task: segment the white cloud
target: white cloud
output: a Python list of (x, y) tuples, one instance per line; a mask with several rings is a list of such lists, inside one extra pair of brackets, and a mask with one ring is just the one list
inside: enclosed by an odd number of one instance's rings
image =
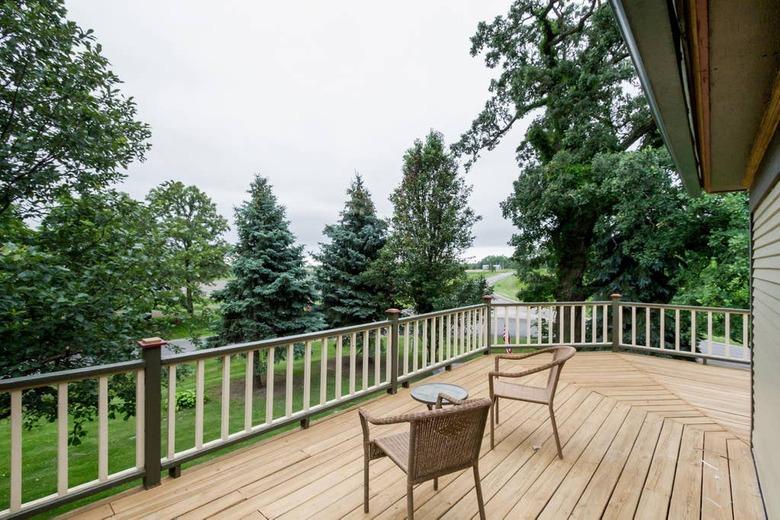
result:
[[(115, 72), (125, 81), (124, 91), (137, 99), (141, 119), (151, 124), (153, 148), (145, 163), (131, 165), (124, 189), (139, 198), (164, 179), (176, 179), (199, 186), (216, 201), (221, 212), (232, 220), (233, 209), (243, 198), (252, 176), (259, 170), (271, 179), (278, 197), (287, 208), (294, 232), (309, 249), (316, 247), (323, 226), (337, 218), (350, 177), (356, 169), (363, 174), (383, 216), (392, 212), (387, 196), (400, 179), (401, 156), (415, 138), (424, 136), (431, 127), (443, 132), (450, 143), (466, 129), (485, 101), (490, 74), (480, 59), (469, 56), (470, 38), (480, 20), (490, 20), (508, 9), (509, 0), (443, 0), (382, 2), (344, 1), (239, 2), (235, 1), (68, 0), (69, 16), (85, 28), (93, 28)], [(513, 153), (521, 128), (495, 151), (486, 155), (468, 174), (474, 189), (471, 206), (484, 218), (476, 227), (475, 257), (487, 252), (506, 252), (513, 226), (502, 218), (498, 204), (508, 195), (517, 172)]]

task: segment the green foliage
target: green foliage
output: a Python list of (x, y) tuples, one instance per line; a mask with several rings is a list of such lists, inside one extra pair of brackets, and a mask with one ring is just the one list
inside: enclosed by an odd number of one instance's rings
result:
[(678, 289), (673, 298), (674, 303), (693, 305), (750, 308), (750, 271), (749, 254), (750, 246), (748, 201), (746, 195), (741, 193), (696, 198), (698, 212), (715, 221), (706, 237), (708, 247), (703, 251), (685, 250), (683, 258), (686, 268), (678, 272), (672, 282)]
[[(0, 253), (0, 373), (5, 377), (14, 377), (126, 360), (136, 356), (135, 341), (140, 335), (152, 305), (156, 262), (150, 251), (151, 217), (144, 206), (122, 193), (109, 192), (78, 197), (63, 196), (42, 221), (38, 230), (32, 230), (10, 217), (2, 220), (4, 242)], [(71, 411), (74, 417), (72, 441), (77, 441), (83, 431), (83, 424), (94, 417), (97, 391), (93, 381), (70, 385)], [(53, 420), (57, 411), (53, 388), (43, 387), (24, 393), (27, 420), (31, 424), (42, 417)], [(111, 413), (120, 412), (127, 416), (134, 413), (134, 383), (125, 376), (115, 376), (109, 386)], [(0, 397), (0, 417), (8, 414), (8, 393)]]
[[(219, 335), (222, 342), (241, 342), (296, 334), (321, 328), (321, 320), (311, 309), (315, 296), (314, 288), (305, 267), (302, 246), (295, 244), (295, 238), (289, 228), (284, 209), (278, 202), (267, 180), (257, 174), (250, 187), (249, 200), (242, 203), (236, 210), (236, 224), (239, 238), (232, 267), (234, 277), (228, 283), (224, 290), (215, 293), (215, 297), (221, 304), (222, 317)], [(277, 350), (277, 359), (284, 359), (286, 350), (281, 348)], [(302, 351), (302, 346), (296, 346), (296, 355)]]
[(433, 305), (434, 309), (446, 309), (483, 303), (483, 296), (493, 293), (493, 289), (489, 286), (484, 277), (472, 278), (462, 275), (451, 282), (451, 289), (434, 301)]
[(381, 285), (374, 284), (366, 273), (386, 242), (387, 224), (377, 216), (374, 204), (361, 176), (357, 173), (347, 193), (348, 197), (338, 223), (324, 227), (324, 235), (330, 239), (329, 243), (321, 244), (321, 251), (315, 258), (321, 263), (316, 272), (316, 276), (326, 320), (329, 326), (336, 327), (382, 319), (388, 302), (383, 297), (384, 290)]
[(202, 293), (199, 287), (227, 274), (228, 267), (225, 261), (230, 246), (220, 237), (228, 230), (227, 220), (218, 213), (216, 206), (208, 196), (195, 186), (186, 186), (181, 182), (167, 181), (150, 191), (147, 197), (149, 208), (156, 221), (155, 232), (160, 246), (158, 256), (162, 278), (157, 282), (170, 289), (170, 297), (181, 305), (193, 318), (195, 303), (202, 303)]
[[(608, 4), (531, 0), (515, 0), (508, 14), (480, 24), (472, 41), (472, 55), (484, 53), (487, 66), (498, 70), (498, 75), (491, 83), (489, 101), (454, 149), (474, 161), (482, 150), (494, 148), (518, 120), (528, 116), (533, 119), (517, 150), (521, 173), (501, 210), (518, 228), (512, 240), (522, 286), (519, 297), (529, 300), (582, 300), (618, 291), (632, 299), (668, 303), (679, 289), (686, 300), (725, 300), (719, 289), (693, 288), (696, 277), (727, 285), (737, 295), (745, 294), (746, 250), (739, 245), (747, 228), (741, 227), (747, 214), (731, 211), (715, 197), (690, 198), (675, 178), (667, 152), (655, 149), (661, 143), (640, 88), (626, 48)], [(729, 274), (715, 272), (733, 259)], [(721, 258), (731, 239), (732, 257)]]
[(177, 411), (191, 409), (195, 408), (196, 404), (196, 391), (189, 389), (187, 390), (177, 390), (175, 396), (176, 402), (175, 407)]
[(456, 289), (454, 281), (462, 275), (462, 254), (473, 242), (472, 226), (479, 219), (467, 204), (471, 189), (460, 174), (454, 157), (446, 150), (443, 135), (432, 130), (424, 140), (416, 140), (403, 157), (403, 180), (390, 197), (394, 207), (391, 235), (379, 268), (395, 279), (400, 298), (413, 304), (418, 313), (432, 312), (438, 301), (446, 301)]
[(120, 80), (111, 70), (91, 30), (86, 31), (66, 19), (64, 0), (23, 0), (0, 2), (0, 106), (0, 213), (13, 209), (23, 217), (38, 215), (61, 194), (73, 191), (84, 192), (100, 189), (120, 179), (124, 168), (134, 160), (142, 160), (148, 148), (149, 128), (136, 120), (136, 107), (133, 99), (123, 96), (118, 89)]

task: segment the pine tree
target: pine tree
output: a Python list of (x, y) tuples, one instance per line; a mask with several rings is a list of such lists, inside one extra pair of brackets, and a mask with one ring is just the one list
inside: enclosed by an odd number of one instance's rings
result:
[[(239, 238), (232, 267), (234, 277), (216, 297), (222, 303), (222, 314), (220, 340), (228, 342), (252, 341), (272, 337), (292, 335), (320, 328), (321, 320), (310, 310), (315, 296), (313, 285), (306, 271), (302, 246), (296, 244), (285, 215), (285, 208), (278, 203), (266, 178), (257, 175), (249, 188), (250, 199), (236, 209), (236, 225)], [(284, 359), (284, 349), (277, 349), (277, 359)]]
[(371, 264), (377, 259), (386, 239), (387, 223), (377, 216), (374, 204), (361, 176), (357, 173), (347, 193), (348, 197), (337, 224), (325, 226), (324, 233), (331, 241), (321, 245), (320, 253), (316, 258), (322, 263), (317, 271), (317, 283), (322, 295), (322, 304), (327, 322), (331, 327), (336, 327), (370, 321), (381, 317), (388, 304), (382, 296), (383, 292), (366, 275)]

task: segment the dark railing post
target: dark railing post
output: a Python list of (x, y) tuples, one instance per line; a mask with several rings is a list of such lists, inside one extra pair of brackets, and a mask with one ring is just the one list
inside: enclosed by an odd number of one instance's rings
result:
[(398, 340), (399, 322), (400, 310), (395, 308), (391, 308), (386, 311), (387, 316), (390, 321), (389, 338), (388, 348), (390, 349), (390, 365), (391, 371), (389, 383), (390, 387), (386, 390), (390, 394), (396, 394), (398, 390)]
[(143, 484), (146, 489), (160, 485), (161, 467), (161, 347), (167, 343), (163, 339), (155, 337), (139, 340), (138, 344), (142, 350), (144, 365), (144, 472)]
[(493, 295), (483, 295), (483, 301), (485, 302), (486, 322), (486, 337), (485, 350), (484, 354), (488, 356), (491, 352), (491, 346), (492, 332), (491, 328), (492, 318), (492, 305)]
[(620, 324), (619, 313), (623, 311), (620, 302), (621, 298), (621, 294), (617, 293), (610, 294), (611, 302), (612, 318), (612, 351), (618, 351), (622, 340), (622, 330), (619, 330)]

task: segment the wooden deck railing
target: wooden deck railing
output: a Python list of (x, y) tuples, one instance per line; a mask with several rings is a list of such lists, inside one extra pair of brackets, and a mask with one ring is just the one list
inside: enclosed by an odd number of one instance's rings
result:
[[(0, 392), (10, 393), (10, 493), (7, 510), (0, 512), (1, 519), (31, 515), (141, 477), (148, 488), (159, 484), (162, 470), (178, 477), (182, 464), (227, 446), (293, 423), (307, 428), (311, 416), (378, 391), (396, 392), (399, 384), (407, 387), (410, 381), (492, 348), (522, 347), (535, 348), (569, 343), (580, 348), (611, 348), (699, 358), (749, 362), (747, 310), (622, 302), (617, 294), (610, 301), (493, 303), (487, 296), (484, 304), (401, 318), (399, 310), (389, 309), (387, 321), (194, 351), (161, 357), (162, 340), (141, 341), (142, 360), (0, 381)], [(53, 494), (22, 501), (24, 464), (22, 453), (24, 391), (44, 386), (55, 387), (57, 398), (57, 489)], [(84, 380), (97, 380), (97, 479), (72, 486), (68, 479), (69, 385)], [(109, 379), (119, 374), (134, 375), (136, 388), (135, 465), (109, 474)], [(177, 388), (180, 373), (193, 373), (195, 381), (194, 427), (190, 446), (177, 447)], [(211, 440), (205, 440), (206, 362), (221, 365), (219, 434)], [(231, 427), (231, 381), (243, 382), (242, 427)], [(265, 378), (265, 403), (255, 403), (255, 380), (261, 367)], [(283, 396), (277, 394), (275, 360), (285, 358)], [(296, 375), (292, 360), (302, 352), (303, 371)], [(233, 378), (232, 366), (244, 372)]]

